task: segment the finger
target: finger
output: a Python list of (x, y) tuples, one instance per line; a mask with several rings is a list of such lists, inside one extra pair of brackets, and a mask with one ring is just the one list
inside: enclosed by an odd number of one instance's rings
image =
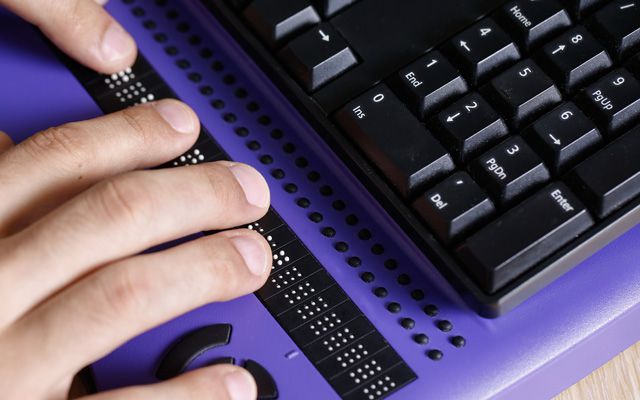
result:
[(146, 400), (150, 399), (159, 400), (194, 399), (229, 400), (254, 400), (257, 396), (257, 389), (255, 381), (251, 375), (244, 369), (229, 365), (220, 365), (200, 369), (187, 373), (168, 381), (153, 385), (132, 387), (106, 392), (85, 398), (85, 400), (114, 400), (118, 399), (139, 400)]
[(31, 137), (0, 157), (0, 192), (12, 194), (5, 197), (0, 205), (0, 235), (7, 235), (17, 231), (93, 184), (113, 175), (134, 169), (150, 167), (167, 161), (186, 151), (196, 139), (199, 126), (197, 115), (184, 104), (174, 100), (163, 100), (151, 105), (142, 105), (88, 121), (72, 123), (46, 130)]
[(0, 303), (0, 325), (23, 314), (27, 310), (81, 276), (102, 265), (138, 253), (155, 245), (173, 240), (201, 231), (224, 229), (242, 225), (257, 220), (266, 213), (270, 194), (265, 180), (256, 170), (243, 164), (220, 162), (179, 168), (128, 173), (106, 181), (88, 190), (24, 230), (0, 243), (0, 291), (4, 300)]
[(81, 63), (97, 71), (104, 73), (114, 73), (131, 66), (135, 60), (137, 52), (134, 40), (102, 7), (97, 1), (83, 0), (3, 0), (4, 5), (12, 11), (32, 23), (38, 26), (46, 36), (63, 51)]
[[(56, 374), (72, 375), (75, 370), (103, 356), (136, 335), (199, 306), (215, 301), (225, 301), (255, 291), (264, 283), (271, 269), (271, 253), (267, 241), (254, 231), (244, 229), (220, 233), (193, 241), (161, 252), (142, 255), (123, 260), (99, 270), (83, 279), (34, 310), (12, 325), (5, 339), (12, 344), (9, 357), (21, 357), (19, 362), (35, 376), (51, 375), (50, 366), (56, 364)], [(23, 350), (37, 348), (37, 353)], [(41, 340), (44, 331), (48, 340)], [(39, 367), (44, 375), (37, 374)]]
[(9, 135), (2, 131), (0, 131), (0, 153), (4, 152), (9, 149), (13, 147), (13, 141)]

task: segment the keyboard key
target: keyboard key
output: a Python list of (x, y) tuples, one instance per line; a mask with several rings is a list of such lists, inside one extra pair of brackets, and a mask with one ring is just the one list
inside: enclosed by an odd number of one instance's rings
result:
[(313, 91), (330, 80), (357, 64), (357, 60), (354, 54), (342, 37), (327, 23), (323, 23), (295, 38), (280, 51), (280, 57), (285, 65), (308, 91)]
[(621, 60), (640, 48), (640, 2), (631, 0), (617, 0), (603, 8), (595, 14), (591, 26), (593, 29), (605, 42), (614, 56)]
[(561, 2), (564, 6), (575, 19), (581, 19), (588, 14), (593, 11), (607, 2), (607, 0), (561, 0)]
[(394, 87), (400, 96), (406, 99), (419, 117), (424, 119), (426, 115), (439, 108), (449, 101), (466, 92), (468, 88), (459, 71), (438, 51), (433, 51), (423, 56), (398, 72), (392, 81)]
[(492, 80), (485, 89), (490, 100), (494, 100), (499, 111), (508, 118), (508, 122), (515, 128), (519, 128), (561, 101), (560, 93), (549, 76), (544, 73), (540, 67), (531, 60), (525, 60), (520, 62)]
[(408, 196), (426, 184), (445, 175), (455, 168), (450, 156), (438, 141), (418, 121), (386, 85), (380, 84), (345, 106), (336, 116), (338, 123), (351, 138), (404, 196)]
[(577, 26), (566, 32), (543, 47), (541, 54), (542, 64), (560, 87), (566, 93), (571, 94), (610, 67), (612, 62), (603, 46), (582, 26)]
[(631, 73), (624, 69), (617, 69), (603, 77), (593, 84), (584, 89), (579, 99), (580, 103), (590, 117), (594, 118), (604, 133), (614, 134), (627, 127), (640, 115), (640, 84), (636, 78), (631, 75)]
[(435, 233), (439, 239), (446, 243), (450, 243), (487, 220), (495, 210), (492, 202), (484, 192), (471, 178), (466, 172), (457, 172), (424, 194), (414, 203), (414, 207), (427, 224)]
[(627, 68), (634, 73), (636, 77), (640, 78), (640, 53), (638, 53), (630, 59), (628, 63), (626, 65)]
[(569, 102), (558, 107), (539, 119), (528, 128), (522, 135), (528, 142), (543, 158), (551, 170), (556, 174), (563, 173), (578, 161), (602, 139), (601, 135), (593, 122), (587, 118), (583, 112), (573, 103)]
[(277, 1), (265, 0), (253, 0), (243, 13), (245, 18), (258, 34), (270, 47), (274, 48), (278, 47), (285, 41), (289, 39), (295, 34), (311, 26), (320, 22), (320, 18), (308, 0), (281, 0)]
[(584, 161), (569, 173), (567, 181), (597, 217), (603, 218), (609, 215), (627, 202), (640, 195), (640, 158), (638, 154), (640, 147), (640, 127), (636, 127), (619, 138)]
[(481, 156), (470, 165), (471, 171), (478, 183), (485, 187), (500, 206), (507, 206), (522, 198), (525, 194), (547, 181), (550, 177), (549, 172), (538, 155), (527, 145), (521, 137), (513, 137), (503, 142)]
[(504, 6), (499, 14), (507, 30), (515, 35), (521, 47), (525, 49), (529, 49), (537, 45), (546, 39), (553, 36), (563, 29), (571, 25), (570, 19), (567, 13), (560, 4), (553, 0), (516, 0), (510, 2)]
[(313, 4), (318, 11), (323, 17), (328, 18), (332, 16), (350, 5), (357, 0), (313, 0)]
[(562, 183), (552, 183), (518, 206), (510, 210), (469, 238), (457, 251), (468, 271), (475, 278), (477, 283), (488, 293), (493, 293), (503, 287), (509, 282), (568, 243), (591, 226), (594, 222), (583, 205), (573, 193)]
[(441, 140), (448, 148), (453, 156), (458, 162), (463, 163), (474, 157), (501, 138), (508, 134), (508, 128), (498, 114), (479, 93), (474, 92), (464, 97), (437, 115), (435, 126)]
[(477, 85), (510, 64), (520, 59), (520, 54), (513, 40), (490, 18), (486, 18), (451, 39), (447, 48), (459, 63), (466, 78), (472, 85)]

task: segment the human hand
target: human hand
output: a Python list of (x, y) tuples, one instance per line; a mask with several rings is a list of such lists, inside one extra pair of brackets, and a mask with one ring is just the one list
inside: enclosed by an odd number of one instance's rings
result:
[[(199, 306), (214, 301), (226, 300), (255, 291), (264, 283), (271, 267), (271, 255), (268, 243), (258, 233), (244, 229), (226, 231), (154, 253), (138, 255), (147, 248), (200, 231), (227, 229), (253, 221), (265, 215), (269, 204), (269, 192), (265, 180), (253, 168), (239, 163), (222, 162), (159, 170), (139, 170), (169, 161), (193, 145), (199, 130), (198, 118), (186, 105), (174, 100), (162, 100), (91, 120), (45, 130), (13, 147), (5, 135), (0, 133), (0, 193), (4, 193), (0, 208), (0, 363), (0, 391), (2, 399), (65, 399), (72, 377), (82, 367), (103, 356), (137, 334)], [(236, 366), (215, 366), (194, 371), (160, 384), (92, 395), (91, 400), (126, 399), (165, 399), (188, 398), (245, 399), (256, 398), (256, 386), (248, 372)]]

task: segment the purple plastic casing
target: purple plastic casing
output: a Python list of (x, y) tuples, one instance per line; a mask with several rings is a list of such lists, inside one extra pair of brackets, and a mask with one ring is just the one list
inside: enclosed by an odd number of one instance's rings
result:
[[(147, 11), (143, 19), (134, 16), (129, 5), (113, 0), (107, 9), (133, 34), (146, 57), (179, 96), (197, 111), (203, 123), (234, 160), (250, 163), (267, 175), (271, 188), (274, 207), (419, 377), (389, 398), (417, 399), (544, 398), (558, 393), (640, 338), (640, 227), (634, 228), (508, 314), (495, 320), (483, 319), (470, 310), (414, 244), (407, 237), (211, 15), (197, 2), (171, 3), (183, 21), (189, 21), (190, 33), (179, 33), (163, 8), (150, 1), (135, 1)], [(197, 360), (193, 368), (221, 356), (233, 356), (240, 361), (250, 358), (262, 363), (276, 379), (282, 399), (329, 399), (338, 397), (302, 353), (280, 327), (253, 294), (230, 302), (207, 305), (134, 338), (92, 366), (100, 391), (131, 384), (156, 382), (153, 373), (167, 346), (188, 331), (207, 324), (223, 322), (234, 324), (230, 345), (211, 350)], [(0, 74), (5, 78), (0, 85), (0, 126), (19, 141), (38, 130), (67, 121), (83, 119), (101, 114), (97, 106), (32, 28), (0, 11)], [(141, 23), (145, 19), (154, 19), (193, 67), (227, 104), (224, 112), (232, 111), (238, 118), (236, 125), (227, 123), (179, 68)], [(228, 71), (236, 75), (238, 83), (226, 86), (209, 67), (211, 61), (198, 56), (198, 47), (186, 43), (189, 34), (199, 34)], [(319, 226), (309, 221), (307, 211), (295, 206), (294, 199), (303, 194), (324, 217), (323, 226), (333, 226), (338, 234), (330, 240), (319, 234)], [(233, 134), (234, 126), (244, 125), (263, 146), (258, 153), (246, 149), (245, 140)], [(324, 197), (318, 192), (319, 184), (329, 184), (347, 204), (347, 211), (335, 211), (331, 206), (332, 197)], [(295, 157), (281, 152), (283, 140), (293, 143), (311, 165), (305, 171), (294, 166)], [(268, 175), (271, 168), (283, 168), (287, 173), (287, 181), (298, 184), (298, 195), (291, 195), (282, 189), (282, 183)], [(261, 112), (272, 117), (270, 127), (262, 126), (245, 106), (252, 99), (260, 104)], [(453, 332), (443, 333), (434, 326), (440, 318), (453, 322)], [(371, 295), (373, 286), (387, 286), (390, 295), (383, 300)], [(369, 242), (356, 239), (357, 229), (367, 226), (374, 236)], [(362, 268), (348, 268), (344, 257), (357, 254), (362, 260)], [(432, 319), (420, 310), (426, 304), (437, 304), (440, 314)], [(437, 348), (444, 352), (443, 360), (435, 362), (424, 355), (427, 350)], [(391, 314), (384, 309), (388, 301), (398, 301), (402, 306), (401, 314)], [(304, 177), (312, 167), (321, 173), (322, 183), (312, 183)], [(399, 269), (389, 272), (382, 265), (387, 256), (399, 260)], [(354, 211), (362, 223), (357, 227), (348, 226), (343, 217)], [(423, 332), (431, 338), (427, 346), (417, 345), (411, 335)], [(467, 346), (457, 349), (449, 341), (454, 334), (466, 337)], [(415, 329), (405, 330), (397, 321), (404, 316), (416, 320)], [(377, 278), (373, 284), (364, 283), (358, 276), (364, 270), (373, 272)], [(333, 244), (340, 239), (350, 244), (347, 255), (335, 251)], [(232, 92), (241, 85), (249, 90), (250, 99), (237, 99)], [(413, 282), (406, 288), (395, 280), (399, 273), (409, 273)], [(257, 162), (257, 155), (272, 154), (275, 163), (267, 167)], [(273, 126), (285, 132), (285, 139), (277, 141), (268, 137)], [(385, 256), (373, 255), (369, 249), (372, 243), (383, 243)], [(425, 300), (414, 301), (408, 293), (418, 287), (426, 293)]]

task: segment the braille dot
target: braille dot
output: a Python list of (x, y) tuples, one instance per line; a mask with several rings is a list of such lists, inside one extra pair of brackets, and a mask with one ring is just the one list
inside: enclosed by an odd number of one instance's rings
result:
[(178, 13), (176, 10), (170, 10), (166, 13), (166, 17), (169, 19), (173, 20), (177, 19), (179, 14)]
[(223, 116), (224, 121), (228, 123), (233, 123), (237, 121), (237, 117), (235, 114), (231, 113), (225, 113)]
[(163, 33), (158, 33), (154, 35), (154, 40), (159, 43), (165, 43), (168, 39), (167, 35)]
[(143, 26), (147, 29), (151, 30), (156, 28), (157, 26), (156, 22), (152, 20), (146, 20), (145, 22), (144, 20)]
[(399, 303), (395, 302), (391, 302), (387, 304), (387, 310), (393, 313), (399, 313), (401, 310), (401, 306)]
[(246, 105), (246, 109), (251, 112), (255, 112), (259, 110), (260, 108), (258, 104), (258, 103), (251, 101), (253, 102), (250, 102)]
[(388, 295), (388, 291), (386, 288), (382, 287), (378, 287), (374, 289), (373, 292), (376, 297), (383, 298), (387, 296)]
[(242, 99), (247, 97), (248, 95), (248, 93), (246, 89), (242, 88), (238, 88), (234, 93), (237, 98), (241, 98)]
[(234, 129), (235, 134), (240, 137), (247, 137), (249, 134), (249, 130), (245, 127), (238, 127)]
[(191, 36), (190, 36), (188, 41), (189, 41), (190, 44), (196, 46), (194, 45), (199, 45), (202, 41), (201, 37), (197, 35), (193, 35)]
[(176, 28), (179, 32), (183, 33), (187, 32), (190, 28), (189, 24), (185, 22), (182, 22), (177, 24)]
[(224, 68), (224, 64), (220, 61), (214, 61), (211, 65), (211, 67), (214, 71), (219, 72), (223, 70)]
[(228, 74), (223, 77), (223, 83), (230, 85), (234, 84), (236, 81), (236, 80), (235, 76), (231, 74)]
[(340, 211), (342, 211), (346, 209), (346, 204), (344, 201), (340, 200), (335, 200), (332, 204), (332, 206), (335, 210)]
[(349, 247), (347, 243), (345, 242), (337, 242), (336, 244), (335, 242), (334, 248), (339, 252), (344, 252), (348, 251)]
[(443, 358), (443, 354), (442, 351), (435, 349), (427, 352), (427, 356), (432, 360), (437, 361), (441, 360)]
[(145, 15), (146, 13), (144, 9), (140, 7), (136, 7), (132, 9), (132, 13), (137, 17), (141, 17)]
[(312, 182), (317, 182), (320, 178), (320, 174), (316, 171), (312, 171), (307, 174), (307, 178)]
[(386, 268), (389, 270), (395, 270), (398, 266), (398, 264), (396, 260), (394, 259), (387, 259), (384, 263), (385, 268)]
[(201, 81), (202, 79), (202, 75), (196, 72), (193, 72), (188, 74), (188, 79), (196, 83)]
[(349, 214), (345, 219), (345, 221), (348, 225), (352, 226), (356, 225), (359, 221), (356, 215), (353, 214)]
[(439, 329), (443, 332), (450, 332), (453, 328), (453, 326), (451, 322), (447, 320), (441, 320), (436, 323), (438, 329)]
[(173, 56), (177, 55), (179, 52), (178, 48), (175, 46), (167, 46), (165, 49), (166, 54)]
[(203, 48), (199, 53), (200, 57), (204, 59), (208, 59), (212, 57), (213, 53), (213, 52), (211, 49), (207, 48)]
[(326, 237), (330, 237), (328, 238), (334, 237), (336, 233), (335, 229), (334, 229), (330, 227), (325, 227), (321, 229), (321, 233)]
[(272, 164), (274, 160), (273, 159), (270, 155), (264, 155), (260, 157), (260, 162), (265, 165)]
[(176, 61), (176, 64), (179, 68), (184, 70), (190, 68), (191, 64), (188, 60), (184, 59), (180, 59)]
[(294, 152), (295, 152), (296, 148), (294, 144), (290, 143), (285, 143), (282, 148), (284, 152), (290, 154)]
[(433, 317), (437, 316), (439, 311), (437, 307), (438, 306), (432, 305), (434, 304), (429, 304), (423, 308), (423, 310), (427, 316)]
[(376, 255), (379, 255), (384, 253), (384, 247), (380, 244), (374, 244), (371, 248), (371, 252)]
[(202, 95), (209, 96), (213, 94), (214, 92), (213, 88), (210, 86), (203, 86), (201, 87), (200, 88), (200, 92)]
[(358, 257), (353, 256), (348, 258), (347, 263), (352, 267), (356, 268), (360, 266), (361, 266), (362, 262), (360, 258)]
[(375, 279), (375, 277), (373, 273), (369, 272), (365, 272), (360, 275), (360, 276), (363, 281), (367, 283), (370, 283), (374, 281)]
[(277, 140), (281, 139), (284, 135), (283, 131), (279, 129), (275, 129), (270, 132), (270, 136), (274, 139)]
[(285, 184), (284, 188), (286, 192), (292, 194), (292, 193), (296, 193), (298, 190), (298, 186), (292, 183), (288, 183), (286, 184)]
[(308, 208), (310, 205), (310, 201), (308, 198), (304, 198), (304, 197), (296, 200), (297, 205), (302, 208)]
[(257, 119), (258, 123), (264, 126), (266, 126), (270, 124), (271, 122), (271, 118), (265, 115), (262, 115)]
[(219, 99), (215, 99), (210, 102), (211, 106), (216, 109), (219, 110), (225, 107), (225, 104), (223, 100)]
[(429, 339), (427, 335), (423, 333), (420, 333), (413, 336), (413, 340), (417, 343), (423, 345), (425, 345), (429, 343)]
[(271, 171), (271, 174), (274, 178), (279, 179), (283, 179), (285, 176), (285, 172), (281, 169), (275, 169)]
[(367, 229), (363, 229), (358, 232), (358, 237), (362, 240), (369, 240), (372, 236), (371, 232)]
[(415, 326), (415, 322), (413, 319), (409, 318), (402, 318), (400, 322), (401, 326), (406, 329), (409, 330), (414, 328)]
[(256, 141), (251, 141), (247, 143), (247, 147), (251, 150), (256, 151), (260, 149), (261, 147), (260, 143)]
[(423, 291), (419, 289), (416, 289), (412, 291), (410, 295), (414, 300), (419, 301), (424, 299), (425, 295)]
[(311, 212), (308, 217), (311, 221), (317, 223), (321, 222), (323, 219), (323, 215), (317, 212)]
[(295, 165), (300, 168), (306, 168), (308, 165), (308, 161), (306, 158), (302, 157), (298, 157), (295, 161)]
[(400, 274), (397, 278), (397, 282), (401, 285), (407, 285), (411, 283), (411, 278), (406, 274)]
[(466, 341), (464, 337), (460, 336), (455, 336), (451, 338), (451, 342), (455, 347), (460, 348), (464, 347), (466, 345)]
[(324, 185), (320, 187), (319, 192), (324, 196), (330, 196), (333, 194), (333, 190), (330, 186), (326, 185)]

